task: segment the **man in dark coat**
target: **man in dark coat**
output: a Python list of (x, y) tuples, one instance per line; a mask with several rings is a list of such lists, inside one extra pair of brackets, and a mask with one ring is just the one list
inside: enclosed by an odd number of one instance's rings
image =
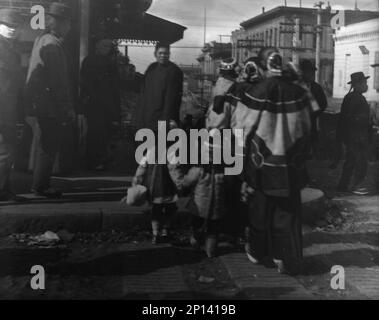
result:
[(155, 51), (155, 56), (157, 60), (148, 67), (145, 73), (141, 93), (139, 107), (137, 111), (137, 128), (148, 128), (154, 131), (158, 130), (158, 121), (168, 121), (172, 120), (179, 124), (180, 114), (180, 108), (182, 99), (183, 83), (183, 73), (179, 67), (169, 60), (170, 56), (170, 49), (169, 45), (163, 44), (157, 44)]
[(66, 53), (65, 52), (63, 42), (71, 27), (71, 11), (69, 7), (60, 3), (52, 3), (47, 18), (47, 29), (35, 41), (30, 62), (27, 80), (27, 94), (29, 111), (30, 115), (38, 117), (38, 123), (41, 133), (41, 140), (39, 145), (34, 173), (32, 190), (38, 195), (50, 198), (59, 198), (62, 194), (57, 190), (51, 188), (50, 183), (54, 161), (59, 149), (63, 129), (73, 121), (75, 117), (73, 102), (71, 83)]
[(0, 201), (21, 201), (25, 199), (16, 196), (11, 192), (10, 179), (10, 175), (13, 162), (13, 157), (17, 140), (17, 133), (16, 124), (19, 117), (19, 105), (23, 84), (20, 57), (18, 53), (13, 47), (14, 41), (17, 35), (17, 31), (18, 27), (22, 21), (21, 17), (15, 10), (7, 9), (0, 9)]
[(366, 195), (370, 192), (366, 188), (362, 186), (367, 174), (369, 155), (369, 149), (370, 137), (373, 129), (370, 117), (370, 107), (365, 97), (362, 95), (368, 91), (367, 79), (370, 77), (365, 76), (363, 72), (358, 72), (351, 75), (351, 80), (348, 84), (352, 86), (351, 91), (345, 96), (341, 109), (340, 118), (337, 135), (338, 140), (344, 144), (346, 148), (346, 161), (344, 165), (343, 172), (338, 187), (338, 192), (348, 192), (350, 184), (354, 173), (354, 178), (352, 192), (358, 195)]
[(95, 53), (85, 58), (82, 64), (81, 75), (81, 96), (84, 107), (84, 113), (87, 119), (88, 128), (87, 135), (87, 165), (89, 169), (104, 170), (108, 159), (108, 148), (112, 132), (112, 125), (119, 124), (121, 115), (119, 82), (117, 66), (112, 60), (110, 55), (114, 46), (112, 39), (103, 34), (96, 37), (96, 44)]

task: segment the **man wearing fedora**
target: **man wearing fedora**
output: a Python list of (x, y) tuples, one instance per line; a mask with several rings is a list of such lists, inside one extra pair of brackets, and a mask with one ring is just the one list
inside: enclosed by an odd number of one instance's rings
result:
[(35, 41), (30, 62), (27, 78), (27, 91), (29, 115), (37, 117), (41, 136), (40, 142), (38, 148), (34, 172), (32, 189), (35, 194), (50, 198), (59, 198), (62, 194), (57, 190), (51, 188), (50, 183), (53, 166), (55, 158), (58, 153), (64, 127), (70, 124), (75, 119), (72, 91), (68, 65), (66, 54), (64, 48), (64, 40), (71, 28), (71, 11), (69, 7), (61, 3), (52, 3), (47, 14), (47, 28)]
[(0, 9), (0, 201), (23, 201), (24, 199), (13, 194), (10, 187), (10, 175), (13, 162), (13, 157), (17, 139), (17, 132), (16, 125), (19, 118), (19, 104), (23, 86), (22, 73), (19, 53), (14, 48), (14, 43), (18, 33), (18, 28), (22, 22), (22, 18), (16, 10), (10, 9)]
[[(370, 192), (362, 185), (367, 175), (369, 152), (370, 137), (373, 129), (370, 117), (370, 108), (366, 98), (362, 95), (368, 91), (367, 76), (362, 72), (352, 73), (350, 83), (351, 87), (350, 91), (345, 97), (341, 108), (340, 119), (337, 132), (337, 137), (338, 141), (344, 144), (346, 149), (346, 160), (343, 168), (343, 172), (338, 187), (338, 191), (343, 193), (351, 191), (357, 195), (366, 195)], [(352, 178), (353, 180), (352, 189), (349, 188)]]

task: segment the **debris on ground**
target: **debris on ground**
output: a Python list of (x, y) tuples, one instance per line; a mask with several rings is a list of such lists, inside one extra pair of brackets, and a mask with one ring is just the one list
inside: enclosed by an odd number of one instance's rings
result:
[(24, 234), (14, 234), (9, 237), (11, 239), (17, 243), (21, 244), (25, 244), (29, 246), (53, 247), (61, 243), (61, 240), (57, 233), (55, 233), (51, 231), (47, 231), (43, 234), (38, 235)]
[(326, 204), (326, 211), (324, 217), (318, 221), (317, 220), (316, 227), (316, 231), (332, 231), (341, 230), (346, 222), (349, 215), (342, 214), (342, 212), (346, 213), (346, 209), (339, 203), (332, 201), (328, 201)]
[(60, 241), (60, 240), (59, 236), (55, 233), (50, 231), (48, 231), (44, 233), (44, 234), (36, 236), (32, 236), (29, 238), (28, 245), (31, 246), (35, 246), (33, 245), (40, 246), (52, 246), (57, 245)]
[(62, 240), (60, 241), (66, 242), (64, 243), (69, 243), (73, 241), (75, 237), (75, 234), (71, 233), (66, 230), (60, 230), (62, 231), (57, 232), (58, 237)]
[(215, 280), (215, 278), (203, 276), (200, 276), (198, 280), (198, 282), (202, 283), (207, 284), (213, 283)]

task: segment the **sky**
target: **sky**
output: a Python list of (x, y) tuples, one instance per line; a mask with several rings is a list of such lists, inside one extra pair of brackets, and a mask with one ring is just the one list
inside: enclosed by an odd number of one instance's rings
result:
[[(284, 0), (153, 0), (153, 3), (148, 12), (159, 17), (182, 25), (187, 27), (183, 40), (173, 44), (171, 60), (179, 64), (197, 64), (196, 58), (201, 54), (201, 48), (204, 43), (204, 6), (206, 6), (207, 16), (206, 43), (215, 40), (220, 41), (220, 35), (231, 35), (232, 31), (240, 28), (239, 24), (244, 21), (262, 13), (262, 6), (267, 11), (278, 6), (284, 5)], [(138, 71), (142, 73), (146, 70), (147, 66), (154, 61), (153, 51), (152, 47), (145, 48), (129, 47), (129, 55), (132, 63), (136, 65)], [(331, 0), (330, 3), (333, 9), (353, 9), (355, 0)], [(359, 10), (377, 10), (378, 0), (357, 0)], [(317, 0), (302, 0), (302, 7), (312, 7)], [(287, 0), (287, 6), (299, 6), (300, 0)], [(175, 46), (179, 46), (194, 47), (190, 49), (175, 48)], [(221, 37), (223, 42), (229, 41), (229, 37)]]

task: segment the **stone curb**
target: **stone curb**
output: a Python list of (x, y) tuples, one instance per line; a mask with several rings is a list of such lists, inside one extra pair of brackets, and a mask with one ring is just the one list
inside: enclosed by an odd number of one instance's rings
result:
[[(63, 203), (29, 204), (19, 205), (0, 206), (0, 236), (5, 236), (14, 233), (39, 233), (47, 231), (53, 231), (66, 230), (72, 232), (89, 232), (109, 231), (113, 230), (120, 231), (126, 231), (135, 226), (148, 226), (149, 222), (148, 207), (126, 207), (117, 202), (97, 202)], [(325, 200), (322, 192), (316, 192), (316, 196), (308, 197), (308, 202), (304, 207), (304, 222), (311, 223), (318, 220), (319, 216), (325, 213)], [(181, 199), (179, 203), (179, 211), (173, 222), (174, 225), (184, 227), (188, 225), (190, 220), (188, 212), (185, 208), (188, 199)]]

